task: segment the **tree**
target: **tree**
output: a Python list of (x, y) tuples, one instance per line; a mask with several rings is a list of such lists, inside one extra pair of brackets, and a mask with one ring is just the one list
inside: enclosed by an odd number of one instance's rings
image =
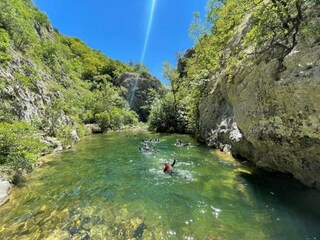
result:
[(199, 12), (194, 12), (193, 15), (193, 20), (189, 28), (189, 37), (196, 43), (198, 43), (199, 40), (206, 35), (209, 34), (208, 26), (209, 26), (206, 22), (202, 22)]
[(173, 66), (168, 63), (167, 61), (163, 63), (163, 75), (170, 83), (170, 89), (172, 93), (173, 99), (174, 115), (174, 119), (177, 120), (177, 109), (178, 107), (177, 94), (179, 90), (179, 74)]

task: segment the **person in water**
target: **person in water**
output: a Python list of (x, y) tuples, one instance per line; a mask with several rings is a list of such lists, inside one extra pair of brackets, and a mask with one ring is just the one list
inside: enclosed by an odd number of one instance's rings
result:
[(174, 160), (172, 164), (171, 165), (166, 161), (164, 165), (163, 166), (163, 170), (164, 172), (169, 174), (172, 175), (174, 173), (172, 169), (173, 165), (174, 166), (176, 162), (176, 157), (174, 157)]
[(150, 149), (148, 145), (149, 144), (145, 144), (145, 150), (148, 152)]

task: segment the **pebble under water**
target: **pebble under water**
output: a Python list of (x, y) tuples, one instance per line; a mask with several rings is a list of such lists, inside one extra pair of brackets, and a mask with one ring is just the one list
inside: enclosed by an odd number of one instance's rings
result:
[[(127, 131), (90, 136), (83, 139), (70, 150), (47, 157), (44, 165), (38, 169), (13, 191), (7, 204), (0, 208), (0, 239), (209, 239), (213, 240), (224, 239), (268, 239), (272, 240), (295, 239), (320, 239), (320, 192), (306, 188), (291, 178), (281, 175), (267, 173), (254, 168), (247, 163), (229, 162), (211, 149), (200, 144), (187, 135), (172, 135)], [(153, 151), (149, 153), (139, 151), (138, 146), (143, 146), (142, 138), (160, 138), (160, 143), (149, 143), (150, 148), (154, 146), (161, 152)], [(178, 160), (174, 168), (176, 174), (172, 176), (163, 173), (162, 166), (167, 159), (171, 163), (175, 154)], [(174, 142), (179, 138), (184, 142), (190, 142), (191, 146), (177, 147)]]

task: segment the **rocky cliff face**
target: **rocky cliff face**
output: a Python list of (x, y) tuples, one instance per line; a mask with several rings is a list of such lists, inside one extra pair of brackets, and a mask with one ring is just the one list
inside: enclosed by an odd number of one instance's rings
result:
[(298, 44), (289, 55), (285, 57), (284, 62), (285, 70), (278, 75), (274, 73), (278, 63), (276, 58), (270, 61), (255, 61), (246, 67), (231, 80), (223, 70), (214, 76), (199, 106), (200, 118), (199, 127), (200, 135), (209, 145), (253, 161), (257, 166), (274, 171), (290, 173), (306, 185), (320, 189), (320, 66), (320, 43), (316, 42), (310, 45)]
[[(43, 132), (42, 137), (42, 142), (58, 151), (63, 148), (59, 140), (48, 136), (51, 130), (59, 126), (64, 126), (72, 123), (70, 117), (66, 115), (64, 111), (60, 111), (54, 119), (48, 116), (48, 110), (53, 106), (57, 99), (64, 99), (63, 95), (57, 91), (51, 91), (49, 83), (55, 81), (48, 73), (41, 71), (36, 72), (38, 80), (34, 80), (32, 76), (28, 78), (28, 82), (25, 81), (25, 76), (27, 75), (24, 69), (28, 68), (37, 69), (37, 65), (21, 56), (19, 56), (12, 54), (12, 60), (8, 66), (4, 68), (0, 67), (0, 78), (3, 82), (2, 88), (0, 91), (1, 107), (1, 111), (8, 112), (12, 119), (10, 120), (16, 120), (28, 122), (34, 125), (40, 124), (41, 122)], [(76, 137), (72, 136), (76, 142), (79, 138), (77, 133), (75, 132)]]
[(117, 85), (123, 87), (127, 90), (125, 97), (130, 105), (131, 109), (138, 113), (139, 117), (142, 122), (146, 122), (148, 118), (150, 111), (148, 101), (150, 96), (150, 90), (155, 90), (153, 91), (159, 92), (162, 87), (162, 85), (160, 81), (148, 73), (125, 73), (118, 78), (115, 83)]
[[(31, 68), (37, 69), (36, 65), (30, 61), (25, 60), (22, 58), (16, 56), (14, 60), (5, 68), (0, 67), (0, 77), (4, 84), (2, 89), (0, 93), (0, 96), (8, 110), (15, 116), (24, 121), (31, 122), (37, 118), (45, 118), (45, 111), (46, 107), (51, 105), (58, 98), (62, 96), (58, 93), (48, 91), (48, 81), (55, 81), (50, 76), (50, 75), (43, 72), (38, 72), (41, 81), (36, 81), (35, 84), (30, 82), (31, 86), (23, 82), (25, 73), (23, 69), (27, 66)], [(31, 81), (35, 80), (31, 78)]]

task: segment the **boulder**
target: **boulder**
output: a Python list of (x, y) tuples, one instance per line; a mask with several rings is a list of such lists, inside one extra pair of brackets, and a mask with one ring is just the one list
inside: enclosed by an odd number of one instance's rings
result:
[(1, 206), (7, 202), (9, 198), (8, 199), (9, 195), (9, 194), (11, 190), (11, 184), (6, 180), (0, 176), (0, 206)]

